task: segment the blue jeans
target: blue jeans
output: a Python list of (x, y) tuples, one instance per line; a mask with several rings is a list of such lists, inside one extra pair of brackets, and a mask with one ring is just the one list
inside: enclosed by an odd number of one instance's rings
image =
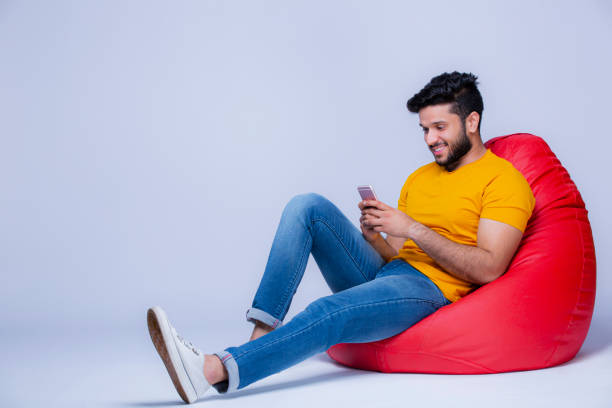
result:
[[(381, 340), (400, 333), (443, 306), (451, 303), (431, 280), (402, 259), (386, 263), (380, 255), (364, 238), (360, 230), (352, 224), (334, 204), (316, 193), (295, 196), (284, 209), (272, 246), (266, 268), (252, 304), (246, 315), (248, 321), (258, 320), (274, 328), (270, 333), (237, 347), (230, 347), (216, 354), (227, 368), (229, 380), (214, 386), (220, 392), (231, 392), (298, 363), (338, 343), (360, 343)], [(308, 258), (311, 252), (333, 294), (315, 300), (286, 324), (282, 323), (305, 270)]]

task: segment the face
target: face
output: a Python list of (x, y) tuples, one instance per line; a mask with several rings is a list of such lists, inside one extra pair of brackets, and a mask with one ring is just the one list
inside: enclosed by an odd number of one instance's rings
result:
[(437, 164), (443, 167), (448, 171), (452, 171), (458, 167), (465, 156), (472, 148), (472, 144), (467, 135), (465, 130), (465, 126), (457, 114), (450, 112), (451, 103), (428, 106), (419, 110), (420, 125), (424, 132), (424, 137), (425, 141), (433, 155)]

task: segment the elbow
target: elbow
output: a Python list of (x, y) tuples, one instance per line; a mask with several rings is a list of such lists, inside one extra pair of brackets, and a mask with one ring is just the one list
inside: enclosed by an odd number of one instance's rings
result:
[(481, 259), (481, 266), (479, 276), (479, 282), (475, 282), (481, 286), (489, 283), (495, 280), (504, 274), (507, 268), (508, 264), (494, 255), (492, 252), (485, 250), (487, 256), (482, 258)]
[(489, 283), (495, 280), (501, 276), (505, 273), (505, 268), (490, 268), (485, 271), (484, 271), (483, 275), (480, 280), (481, 281), (476, 283), (480, 285), (482, 285), (481, 286)]

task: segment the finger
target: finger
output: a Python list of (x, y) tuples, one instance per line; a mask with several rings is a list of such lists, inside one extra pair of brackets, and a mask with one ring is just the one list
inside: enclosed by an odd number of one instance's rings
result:
[(376, 200), (367, 200), (366, 202), (366, 206), (372, 208), (374, 208), (380, 210), (386, 210), (390, 208), (388, 205), (380, 201)]
[(359, 204), (360, 208), (363, 208), (361, 209), (368, 207), (370, 204), (367, 203), (372, 200), (362, 200)]
[(364, 225), (368, 227), (368, 228), (372, 228), (378, 226), (382, 226), (383, 224), (381, 219), (376, 217), (370, 216), (365, 216), (364, 219)]
[(362, 214), (364, 214), (371, 215), (378, 218), (382, 217), (384, 211), (376, 208), (369, 208), (364, 210), (363, 209)]
[(378, 202), (377, 200), (364, 200), (363, 202), (365, 207), (376, 207)]
[(369, 221), (367, 217), (368, 216), (362, 216), (360, 219), (360, 224), (364, 226), (369, 228)]
[(360, 224), (364, 226), (369, 227), (371, 220), (369, 220), (367, 216), (363, 215), (365, 216), (360, 217)]

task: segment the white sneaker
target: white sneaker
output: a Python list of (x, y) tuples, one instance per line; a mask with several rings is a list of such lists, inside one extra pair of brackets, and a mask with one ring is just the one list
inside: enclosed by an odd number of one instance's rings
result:
[(154, 345), (164, 364), (178, 393), (186, 403), (191, 403), (203, 396), (210, 386), (203, 373), (204, 361), (204, 354), (191, 343), (180, 336), (170, 324), (164, 311), (160, 307), (156, 306), (147, 311), (147, 320), (149, 332)]

